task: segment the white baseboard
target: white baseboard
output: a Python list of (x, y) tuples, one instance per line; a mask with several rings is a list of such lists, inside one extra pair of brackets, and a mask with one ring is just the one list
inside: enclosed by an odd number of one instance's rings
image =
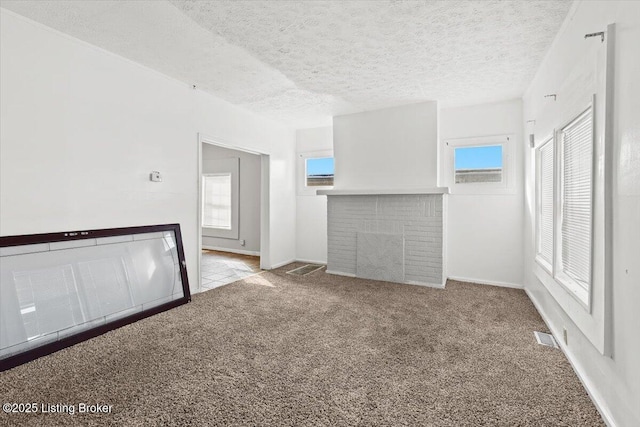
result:
[[(443, 284), (436, 284), (423, 282), (411, 281), (404, 282), (399, 282), (397, 283), (419, 286), (429, 287), (441, 289), (444, 289), (445, 285)], [(326, 273), (331, 274), (342, 276), (355, 278), (358, 277), (354, 274), (330, 270), (326, 270)], [(384, 281), (383, 279), (379, 281)]]
[(312, 264), (316, 264), (325, 265), (328, 263), (325, 261), (314, 260), (302, 259), (297, 259), (296, 262)]
[(470, 278), (466, 278), (454, 276), (448, 276), (448, 279), (462, 282), (466, 282), (484, 285), (489, 285), (494, 286), (511, 288), (520, 289), (524, 289), (523, 285), (505, 282), (495, 281), (489, 281), (480, 279)]
[(213, 250), (223, 252), (240, 254), (243, 255), (260, 256), (260, 252), (258, 251), (252, 251), (236, 249), (232, 249), (212, 246), (204, 245), (202, 245), (202, 249), (209, 250)]
[(356, 276), (356, 275), (351, 273), (347, 273), (336, 271), (330, 270), (326, 270), (326, 273), (336, 275), (355, 278)]
[(400, 283), (405, 284), (428, 287), (440, 289), (444, 289), (445, 288), (445, 284), (438, 284), (422, 282), (414, 281), (408, 281), (404, 282), (400, 282)]
[(614, 421), (611, 413), (606, 403), (597, 389), (590, 379), (586, 371), (577, 360), (570, 349), (566, 345), (560, 337), (564, 336), (561, 331), (551, 323), (542, 307), (534, 296), (525, 288), (525, 292), (549, 329), (552, 333), (556, 341), (575, 372), (604, 421), (610, 427), (617, 427)]

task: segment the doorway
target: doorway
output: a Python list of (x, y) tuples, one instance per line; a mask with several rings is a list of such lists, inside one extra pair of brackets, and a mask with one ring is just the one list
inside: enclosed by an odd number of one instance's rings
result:
[(199, 135), (198, 164), (198, 203), (197, 210), (198, 260), (198, 292), (238, 280), (269, 266), (269, 155), (222, 142), (218, 139)]

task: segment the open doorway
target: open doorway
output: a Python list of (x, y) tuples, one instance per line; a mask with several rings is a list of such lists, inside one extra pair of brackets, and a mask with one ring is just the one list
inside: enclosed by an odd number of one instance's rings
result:
[(199, 258), (198, 263), (199, 291), (202, 291), (227, 284), (259, 272), (261, 268), (268, 268), (268, 241), (269, 155), (221, 143), (217, 139), (199, 136), (198, 213)]

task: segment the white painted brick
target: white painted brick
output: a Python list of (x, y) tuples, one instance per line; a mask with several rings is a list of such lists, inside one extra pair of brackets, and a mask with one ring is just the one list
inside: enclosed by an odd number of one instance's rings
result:
[(329, 216), (328, 231), (329, 248), (327, 269), (344, 273), (355, 274), (356, 268), (356, 232), (404, 234), (404, 261), (405, 281), (433, 283), (442, 283), (442, 253), (443, 203), (441, 195), (364, 195), (362, 196), (328, 196), (328, 212)]

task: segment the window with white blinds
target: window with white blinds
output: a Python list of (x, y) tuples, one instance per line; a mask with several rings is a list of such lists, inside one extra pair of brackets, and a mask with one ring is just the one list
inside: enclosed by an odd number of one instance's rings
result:
[(589, 107), (550, 138), (539, 145), (536, 150), (536, 261), (555, 281), (563, 286), (589, 310), (592, 275), (593, 213), (593, 171), (594, 165), (593, 108)]
[(593, 130), (592, 107), (584, 112), (559, 132), (560, 152), (561, 158), (559, 163), (560, 173), (559, 200), (560, 204), (559, 227), (559, 252), (557, 256), (559, 279), (567, 285), (577, 285), (588, 294), (591, 283), (592, 219), (593, 145)]
[(554, 139), (552, 138), (542, 144), (538, 149), (537, 158), (538, 172), (537, 181), (537, 209), (538, 213), (537, 232), (537, 259), (550, 273), (552, 268), (554, 249), (553, 229), (554, 223)]
[(232, 221), (232, 198), (231, 173), (225, 173), (223, 174), (211, 174), (203, 175), (203, 187), (202, 227), (225, 229), (231, 229)]

